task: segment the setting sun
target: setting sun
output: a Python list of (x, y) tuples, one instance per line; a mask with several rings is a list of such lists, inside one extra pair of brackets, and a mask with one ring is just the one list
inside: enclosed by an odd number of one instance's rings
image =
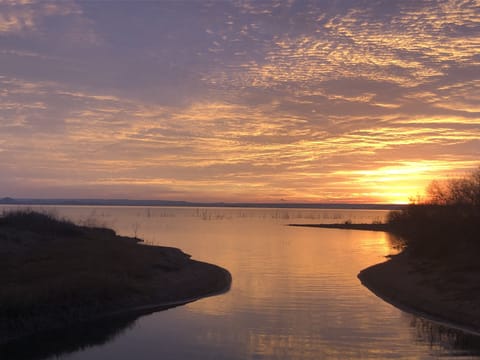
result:
[(413, 359), (468, 357), (480, 359), (480, 123), (480, 0), (109, 0), (0, 0), (0, 284), (0, 359), (22, 360), (165, 359), (185, 360), (226, 359), (298, 360)]
[[(56, 2), (1, 2), (0, 35), (5, 41), (0, 46), (0, 160), (2, 164), (0, 196), (24, 198), (103, 198), (158, 199), (215, 202), (305, 202), (404, 203), (420, 194), (431, 179), (459, 174), (477, 166), (479, 155), (480, 122), (478, 112), (478, 38), (472, 35), (479, 18), (475, 2), (441, 1), (442, 6), (433, 4), (360, 4), (345, 2), (345, 6), (318, 4), (227, 2), (157, 2), (137, 4), (130, 2), (109, 3), (68, 1)], [(428, 17), (423, 27), (418, 20)]]

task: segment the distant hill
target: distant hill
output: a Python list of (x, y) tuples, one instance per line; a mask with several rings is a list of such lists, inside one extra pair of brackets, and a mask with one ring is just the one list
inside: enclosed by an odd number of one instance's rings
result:
[(5, 197), (1, 199), (0, 198), (0, 203), (3, 204), (14, 204), (15, 202), (15, 200), (9, 197)]

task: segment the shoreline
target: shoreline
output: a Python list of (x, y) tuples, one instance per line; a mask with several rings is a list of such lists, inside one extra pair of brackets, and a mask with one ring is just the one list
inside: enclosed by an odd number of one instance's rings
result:
[[(416, 268), (421, 263), (406, 252), (393, 256), (385, 262), (373, 265), (360, 271), (357, 276), (362, 284), (378, 297), (401, 310), (426, 319), (435, 323), (473, 335), (480, 336), (480, 308), (472, 307), (472, 303), (467, 300), (462, 301), (455, 297), (455, 291), (442, 291), (435, 286), (438, 282), (438, 273), (433, 269), (430, 273), (426, 274)], [(468, 293), (470, 286), (463, 286), (463, 293)], [(452, 285), (445, 281), (445, 285)]]
[(377, 231), (387, 232), (390, 231), (390, 227), (386, 224), (382, 223), (376, 223), (372, 224), (364, 223), (346, 223), (324, 224), (304, 224), (292, 223), (287, 226), (298, 227), (307, 227), (324, 228), (331, 229), (354, 230)]
[(57, 219), (51, 215), (27, 211), (7, 214), (0, 218), (0, 279), (3, 285), (0, 294), (0, 346), (22, 338), (50, 331), (69, 328), (103, 319), (142, 312), (163, 310), (226, 292), (230, 289), (232, 277), (228, 270), (216, 265), (195, 260), (178, 248), (143, 244), (141, 239), (117, 235), (112, 229), (80, 226), (65, 220)]
[[(464, 270), (427, 260), (411, 255), (409, 251), (405, 249), (397, 255), (389, 256), (389, 260), (363, 269), (357, 276), (361, 283), (374, 294), (383, 300), (401, 310), (444, 326), (480, 337), (480, 304), (475, 304), (480, 295), (480, 288), (478, 280), (480, 276), (477, 272), (466, 273)], [(330, 229), (393, 232), (387, 224), (362, 224), (339, 223), (335, 224), (289, 224), (289, 226), (325, 228)], [(474, 290), (476, 295), (471, 295)]]
[[(12, 342), (38, 335), (43, 333), (82, 326), (104, 320), (119, 318), (126, 316), (132, 316), (161, 311), (194, 302), (202, 299), (227, 293), (231, 289), (232, 277), (229, 271), (216, 265), (195, 260), (190, 261), (180, 269), (170, 273), (168, 277), (174, 280), (175, 286), (164, 286), (165, 274), (158, 274), (157, 278), (158, 284), (153, 281), (152, 290), (154, 294), (147, 302), (140, 299), (122, 299), (110, 305), (110, 309), (78, 318), (58, 319), (43, 319), (33, 318), (31, 324), (17, 332), (6, 335), (0, 333), (0, 347), (7, 345)], [(53, 321), (54, 325), (46, 324), (49, 320)]]

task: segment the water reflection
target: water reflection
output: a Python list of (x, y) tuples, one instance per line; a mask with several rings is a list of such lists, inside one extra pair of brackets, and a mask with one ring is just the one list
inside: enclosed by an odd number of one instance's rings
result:
[(0, 346), (0, 359), (31, 360), (57, 359), (63, 356), (85, 350), (89, 348), (103, 345), (112, 341), (118, 337), (135, 328), (137, 320), (142, 317), (156, 313), (173, 309), (178, 306), (162, 307), (154, 310), (138, 310), (128, 313), (109, 317), (99, 320), (84, 323), (65, 328), (46, 331), (22, 338)]
[(41, 360), (81, 351), (91, 347), (103, 345), (111, 341), (124, 332), (132, 328), (139, 314), (112, 318), (107, 321), (100, 321), (72, 327), (60, 330), (45, 332), (14, 341), (0, 347), (0, 359), (33, 360)]
[[(55, 336), (34, 343), (50, 342), (57, 345), (63, 360), (89, 360), (110, 358), (139, 360), (164, 358), (181, 359), (309, 359), (328, 358), (349, 359), (366, 358), (425, 359), (478, 353), (478, 339), (439, 330), (440, 336), (435, 336), (434, 325), (418, 325), (419, 321), (377, 298), (359, 283), (356, 276), (362, 268), (386, 260), (385, 256), (398, 251), (399, 239), (381, 232), (355, 231), (312, 228), (296, 228), (284, 226), (291, 222), (333, 222), (354, 219), (361, 223), (381, 219), (385, 212), (371, 211), (332, 211), (288, 209), (102, 208), (86, 208), (64, 207), (57, 211), (77, 221), (91, 217), (94, 210), (99, 222), (114, 227), (120, 234), (131, 235), (132, 224), (139, 223), (139, 235), (149, 242), (179, 247), (196, 258), (224, 266), (232, 272), (233, 282), (230, 293), (196, 302), (164, 312), (155, 313), (118, 326), (118, 333), (109, 328), (103, 332), (104, 341), (83, 340), (82, 333), (63, 339)], [(69, 347), (73, 338), (77, 338), (77, 347), (81, 352)], [(11, 359), (26, 359), (34, 357), (15, 357)]]
[[(0, 359), (41, 360), (57, 358), (64, 358), (64, 356), (108, 343), (129, 330), (134, 329), (137, 319), (150, 313), (146, 312), (109, 319), (109, 321), (95, 322), (61, 330), (47, 332), (22, 339), (0, 347)], [(480, 356), (480, 337), (472, 335), (431, 322), (425, 319), (406, 314), (401, 315), (412, 329), (412, 336), (416, 342), (429, 345), (433, 356), (445, 357), (444, 352), (447, 348), (451, 356)], [(230, 339), (246, 344), (245, 354), (269, 358), (301, 358), (310, 359), (317, 358), (319, 352), (318, 348), (311, 343), (311, 334), (307, 333), (285, 334), (276, 334), (258, 333), (253, 330), (245, 334), (245, 338), (241, 339), (237, 337)], [(221, 344), (225, 342), (225, 335), (217, 332), (198, 332), (197, 341), (204, 343), (216, 343)], [(351, 357), (347, 355), (348, 351), (325, 347), (322, 355), (327, 358), (357, 358), (358, 351), (351, 351)], [(368, 357), (374, 357), (374, 351), (365, 351), (364, 355)], [(331, 333), (331, 337), (342, 337), (342, 333)], [(392, 351), (392, 357), (397, 358), (396, 354)], [(291, 349), (296, 349), (294, 354)]]
[(470, 356), (476, 356), (480, 355), (480, 337), (441, 325), (434, 323), (423, 318), (416, 317), (411, 315), (407, 315), (410, 320), (410, 325), (415, 331), (414, 335), (416, 341), (428, 344), (432, 350), (440, 353), (446, 349), (450, 350), (454, 355), (461, 356), (469, 355)]

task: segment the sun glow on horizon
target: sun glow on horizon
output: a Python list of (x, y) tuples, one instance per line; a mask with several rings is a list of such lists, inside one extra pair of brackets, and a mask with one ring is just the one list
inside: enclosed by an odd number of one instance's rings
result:
[(351, 171), (341, 171), (342, 175), (350, 177), (361, 188), (366, 189), (365, 196), (375, 200), (374, 202), (398, 204), (407, 204), (416, 198), (425, 198), (425, 191), (429, 183), (433, 180), (442, 178), (458, 169), (453, 165), (459, 165), (444, 161), (430, 161), (426, 160), (417, 162), (402, 162), (395, 166), (385, 166), (374, 169)]
[(300, 2), (205, 2), (83, 2), (75, 0), (52, 2), (35, 1), (0, 2), (0, 35), (4, 40), (0, 46), (0, 165), (0, 196), (22, 198), (102, 198), (159, 199), (210, 202), (291, 202), (408, 203), (410, 198), (421, 196), (430, 181), (476, 168), (480, 157), (480, 64), (478, 60), (480, 13), (479, 1), (393, 2), (387, 0), (365, 3), (350, 1)]

